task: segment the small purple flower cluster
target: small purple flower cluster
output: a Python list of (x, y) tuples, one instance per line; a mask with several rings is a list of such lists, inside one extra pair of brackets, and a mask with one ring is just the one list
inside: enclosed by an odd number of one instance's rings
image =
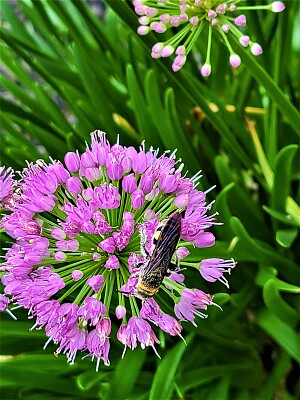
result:
[[(3, 216), (0, 226), (15, 240), (4, 256), (5, 260), (2, 264), (4, 292), (0, 297), (0, 310), (9, 312), (9, 303), (27, 309), (30, 318), (36, 317), (36, 321), (32, 328), (44, 328), (49, 341), (57, 344), (56, 354), (65, 353), (68, 361), (73, 364), (78, 351), (86, 351), (88, 356), (97, 360), (97, 371), (101, 360), (109, 366), (110, 335), (114, 327), (111, 321), (123, 320), (115, 335), (123, 345), (133, 350), (139, 343), (142, 348), (150, 346), (154, 348), (159, 342), (150, 323), (172, 336), (181, 336), (182, 321), (189, 321), (195, 324), (195, 316), (205, 317), (207, 306), (214, 304), (211, 296), (198, 289), (187, 289), (184, 284), (184, 275), (176, 271), (163, 281), (160, 294), (144, 302), (140, 309), (137, 299), (132, 295), (138, 280), (136, 274), (139, 263), (144, 261), (140, 248), (140, 232), (144, 232), (147, 239), (145, 245), (149, 253), (153, 245), (153, 236), (159, 222), (177, 209), (186, 209), (182, 221), (181, 237), (176, 254), (182, 265), (196, 267), (203, 278), (211, 282), (218, 280), (228, 286), (223, 274), (230, 271), (235, 265), (233, 260), (214, 259), (193, 263), (185, 259), (195, 246), (201, 248), (213, 246), (215, 242), (214, 234), (207, 231), (215, 222), (216, 213), (209, 215), (212, 205), (206, 203), (206, 193), (196, 189), (200, 173), (189, 179), (182, 174), (183, 165), (175, 156), (175, 152), (160, 154), (151, 147), (147, 152), (143, 143), (138, 151), (132, 147), (125, 147), (118, 143), (111, 145), (103, 132), (96, 131), (91, 134), (91, 147), (87, 146), (84, 153), (70, 152), (65, 155), (64, 162), (54, 161), (48, 164), (40, 160), (24, 169), (19, 180), (13, 180), (12, 170), (1, 168), (0, 179)], [(160, 304), (161, 296), (169, 297), (175, 303), (174, 316), (166, 314)]]
[(160, 34), (165, 32), (169, 29), (178, 28), (177, 33), (164, 42), (159, 42), (154, 45), (152, 49), (152, 58), (169, 57), (175, 53), (176, 56), (173, 62), (172, 68), (175, 73), (183, 67), (186, 62), (188, 54), (203, 31), (208, 30), (208, 38), (206, 58), (204, 63), (202, 63), (201, 74), (208, 77), (211, 73), (211, 65), (210, 60), (211, 56), (212, 36), (213, 32), (217, 32), (230, 53), (229, 62), (235, 68), (242, 64), (239, 55), (235, 53), (228, 39), (228, 35), (234, 35), (243, 47), (250, 47), (251, 53), (256, 56), (260, 55), (263, 51), (261, 46), (257, 43), (252, 41), (250, 37), (244, 34), (243, 29), (247, 22), (246, 16), (239, 12), (255, 10), (269, 10), (276, 13), (281, 12), (285, 9), (284, 3), (280, 1), (275, 1), (268, 5), (241, 5), (241, 0), (233, 0), (227, 1), (215, 0), (133, 0), (135, 11), (139, 18), (140, 25), (137, 31), (140, 35), (145, 35), (152, 31)]

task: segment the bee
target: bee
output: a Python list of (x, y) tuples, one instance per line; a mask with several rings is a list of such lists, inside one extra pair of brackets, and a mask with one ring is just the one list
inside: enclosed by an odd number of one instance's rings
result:
[[(134, 291), (134, 296), (144, 301), (153, 296), (158, 292), (164, 278), (169, 276), (171, 273), (179, 270), (179, 263), (175, 253), (176, 248), (180, 238), (181, 233), (182, 209), (174, 212), (166, 219), (159, 224), (153, 236), (151, 254), (148, 253), (145, 247), (146, 241), (146, 237), (142, 231), (141, 240), (141, 252), (145, 259), (145, 260), (140, 266), (137, 284)], [(175, 258), (175, 263), (171, 261)]]

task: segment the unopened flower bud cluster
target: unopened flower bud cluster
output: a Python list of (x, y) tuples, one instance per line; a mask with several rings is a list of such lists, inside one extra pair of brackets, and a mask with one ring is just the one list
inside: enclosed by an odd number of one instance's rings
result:
[(134, 9), (139, 18), (140, 25), (136, 31), (141, 35), (145, 35), (152, 31), (161, 34), (165, 32), (169, 29), (175, 29), (175, 34), (171, 36), (168, 40), (156, 43), (152, 48), (152, 58), (163, 58), (175, 55), (172, 67), (174, 72), (179, 71), (185, 64), (189, 53), (198, 39), (202, 37), (208, 37), (206, 56), (202, 64), (201, 73), (204, 76), (209, 76), (212, 70), (211, 63), (211, 55), (212, 37), (213, 33), (218, 35), (227, 48), (229, 53), (229, 61), (233, 68), (237, 68), (241, 63), (241, 58), (233, 49), (231, 43), (232, 36), (235, 36), (243, 47), (249, 47), (251, 52), (255, 56), (260, 55), (263, 51), (261, 45), (252, 40), (248, 35), (244, 33), (247, 22), (246, 16), (243, 12), (249, 12), (253, 10), (269, 10), (276, 13), (282, 12), (285, 8), (284, 2), (276, 1), (266, 5), (257, 5), (249, 1), (231, 0), (233, 1), (208, 0), (133, 0)]

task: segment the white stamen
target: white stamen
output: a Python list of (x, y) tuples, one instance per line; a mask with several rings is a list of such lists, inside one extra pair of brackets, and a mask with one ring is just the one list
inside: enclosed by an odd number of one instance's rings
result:
[(204, 192), (206, 195), (208, 193), (212, 190), (216, 188), (216, 185), (213, 185), (213, 186), (205, 191)]
[(51, 342), (52, 338), (49, 338), (46, 342), (43, 348), (44, 351), (50, 342)]
[(11, 318), (15, 320), (17, 320), (17, 318), (8, 308), (6, 311)]

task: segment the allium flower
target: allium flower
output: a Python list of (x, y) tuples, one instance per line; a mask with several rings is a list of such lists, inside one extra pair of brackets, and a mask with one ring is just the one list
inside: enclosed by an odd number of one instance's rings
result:
[[(65, 167), (60, 161), (53, 161), (49, 164), (39, 160), (36, 164), (30, 164), (21, 172), (19, 180), (12, 181), (13, 171), (1, 169), (2, 189), (3, 197), (14, 196), (18, 200), (9, 203), (1, 222), (2, 227), (14, 241), (6, 253), (1, 268), (4, 273), (1, 280), (4, 286), (4, 295), (0, 295), (0, 311), (7, 311), (10, 303), (28, 310), (29, 318), (37, 318), (32, 328), (44, 328), (48, 339), (45, 346), (52, 341), (57, 345), (56, 354), (65, 353), (69, 362), (73, 363), (79, 352), (86, 352), (86, 356), (96, 359), (97, 371), (101, 360), (109, 366), (110, 335), (115, 335), (124, 346), (133, 350), (138, 346), (155, 348), (160, 344), (154, 330), (160, 330), (172, 336), (181, 336), (183, 328), (180, 321), (185, 320), (195, 323), (195, 316), (205, 317), (204, 311), (213, 303), (210, 296), (198, 289), (187, 289), (184, 284), (184, 270), (189, 267), (189, 255), (195, 246), (200, 248), (214, 245), (215, 237), (208, 229), (217, 223), (215, 219), (217, 214), (210, 212), (213, 203), (206, 203), (206, 193), (196, 189), (200, 173), (191, 178), (182, 175), (183, 165), (180, 160), (176, 161), (175, 152), (160, 154), (151, 147), (147, 151), (144, 143), (137, 152), (133, 147), (125, 147), (118, 143), (111, 145), (103, 132), (95, 131), (92, 135), (91, 147), (86, 147), (85, 153), (70, 152), (64, 157)], [(180, 240), (173, 256), (186, 268), (176, 269), (163, 280), (159, 293), (153, 298), (147, 298), (142, 303), (135, 296), (141, 266), (152, 253), (154, 244), (153, 239), (159, 223), (173, 214), (180, 209)], [(201, 261), (200, 272), (204, 279), (211, 281), (219, 280), (227, 285), (223, 273), (232, 269), (235, 263), (217, 259)], [(174, 311), (179, 320), (164, 311), (164, 304), (175, 304)], [(120, 327), (112, 326), (111, 317), (116, 321), (120, 320)], [(200, 278), (199, 273), (195, 278), (196, 287)]]
[(225, 260), (216, 258), (208, 259), (200, 261), (200, 273), (204, 279), (210, 282), (214, 282), (218, 280), (226, 286), (229, 287), (228, 281), (223, 275), (224, 272), (230, 273), (232, 268), (234, 268), (236, 264), (233, 259), (229, 260)]
[(9, 208), (9, 204), (10, 204), (12, 200), (13, 188), (14, 181), (13, 176), (13, 170), (10, 168), (6, 169), (5, 167), (0, 167), (0, 208)]
[[(156, 43), (152, 48), (152, 58), (168, 57), (175, 53), (172, 69), (175, 72), (179, 71), (184, 65), (188, 55), (197, 40), (201, 35), (208, 38), (206, 54), (201, 67), (201, 75), (208, 77), (211, 73), (211, 65), (210, 61), (211, 55), (212, 37), (213, 33), (217, 35), (228, 49), (230, 57), (229, 58), (230, 64), (235, 68), (239, 66), (241, 62), (240, 58), (234, 51), (230, 43), (233, 36), (237, 38), (244, 47), (250, 46), (251, 53), (256, 56), (260, 55), (263, 51), (261, 46), (251, 40), (249, 36), (244, 35), (244, 28), (247, 24), (247, 19), (243, 12), (247, 12), (253, 10), (269, 10), (275, 13), (282, 12), (285, 8), (285, 4), (280, 1), (275, 1), (267, 5), (247, 5), (246, 0), (233, 0), (227, 1), (215, 0), (133, 0), (135, 11), (138, 16), (140, 25), (137, 31), (139, 35), (145, 35), (152, 31), (158, 33), (163, 33), (170, 29), (174, 29), (175, 35), (170, 36), (168, 40)], [(243, 39), (247, 36), (247, 40)]]

